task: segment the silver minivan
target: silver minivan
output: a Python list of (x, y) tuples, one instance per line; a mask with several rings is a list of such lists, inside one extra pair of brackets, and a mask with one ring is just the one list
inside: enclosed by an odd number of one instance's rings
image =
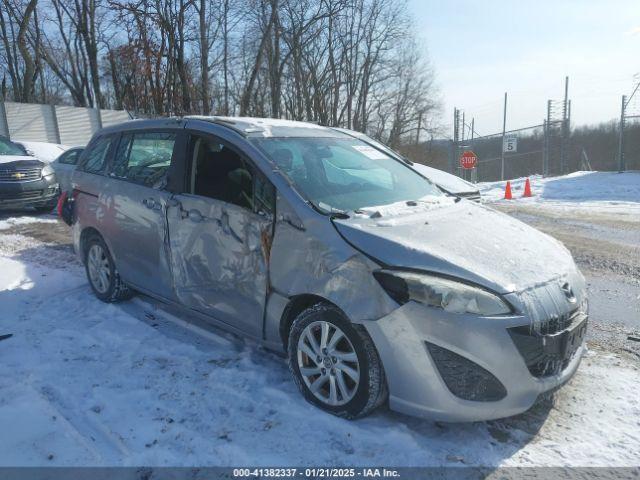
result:
[(100, 130), (82, 153), (72, 181), (74, 247), (85, 265), (90, 286), (98, 298), (107, 302), (128, 299), (135, 290), (172, 305), (188, 315), (254, 339), (271, 349), (286, 353), (293, 377), (305, 399), (328, 412), (348, 418), (363, 416), (385, 402), (395, 411), (445, 421), (468, 421), (506, 417), (529, 409), (540, 395), (565, 383), (575, 373), (584, 352), (587, 312), (585, 281), (566, 248), (558, 241), (506, 215), (470, 201), (447, 195), (401, 159), (343, 132), (309, 123), (251, 118), (187, 117), (174, 119), (133, 121)]

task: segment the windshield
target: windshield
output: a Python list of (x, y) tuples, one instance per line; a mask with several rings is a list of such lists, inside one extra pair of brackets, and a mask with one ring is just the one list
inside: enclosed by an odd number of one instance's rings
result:
[(26, 155), (26, 151), (20, 146), (8, 140), (0, 138), (0, 155), (7, 156), (22, 156)]
[(385, 153), (359, 140), (351, 138), (276, 138), (252, 138), (258, 146), (280, 169), (290, 180), (299, 192), (319, 208), (326, 211), (353, 211), (368, 207), (381, 206), (403, 201), (418, 201), (430, 196), (438, 196), (442, 195), (438, 188), (402, 162), (392, 158)]

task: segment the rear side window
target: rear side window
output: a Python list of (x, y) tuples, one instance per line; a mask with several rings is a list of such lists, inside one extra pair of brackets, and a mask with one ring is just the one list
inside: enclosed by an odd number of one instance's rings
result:
[(86, 150), (83, 162), (82, 169), (83, 170), (90, 173), (98, 173), (103, 170), (109, 149), (113, 140), (113, 136), (109, 136), (100, 138)]
[(74, 165), (77, 163), (79, 155), (82, 152), (79, 150), (72, 150), (74, 151), (67, 152), (61, 155), (59, 159), (59, 163), (64, 164)]
[(126, 134), (122, 137), (115, 155), (111, 176), (127, 180), (154, 188), (162, 188), (166, 180), (166, 175), (170, 166), (176, 139), (176, 133), (166, 132), (148, 132), (144, 133)]

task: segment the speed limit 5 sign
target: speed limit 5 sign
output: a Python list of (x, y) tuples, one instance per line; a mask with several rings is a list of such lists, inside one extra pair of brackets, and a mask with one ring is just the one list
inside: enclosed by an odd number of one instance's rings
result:
[(513, 153), (517, 152), (517, 137), (515, 136), (511, 136), (509, 137), (505, 137), (503, 144), (503, 152), (506, 153)]

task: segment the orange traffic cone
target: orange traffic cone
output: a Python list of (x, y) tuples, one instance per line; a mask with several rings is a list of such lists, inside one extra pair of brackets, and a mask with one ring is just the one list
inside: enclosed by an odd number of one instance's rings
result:
[(523, 195), (523, 197), (532, 197), (531, 187), (529, 178), (527, 178), (525, 184)]
[(513, 198), (512, 195), (510, 181), (507, 181), (505, 191), (504, 199), (510, 200)]

